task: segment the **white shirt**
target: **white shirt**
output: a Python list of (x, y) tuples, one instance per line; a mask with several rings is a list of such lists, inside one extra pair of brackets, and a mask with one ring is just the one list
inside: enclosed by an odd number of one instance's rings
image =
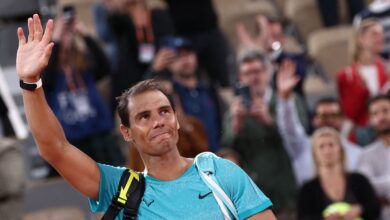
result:
[(359, 68), (360, 74), (364, 81), (369, 91), (371, 96), (374, 96), (379, 94), (379, 85), (378, 74), (376, 65), (364, 65)]

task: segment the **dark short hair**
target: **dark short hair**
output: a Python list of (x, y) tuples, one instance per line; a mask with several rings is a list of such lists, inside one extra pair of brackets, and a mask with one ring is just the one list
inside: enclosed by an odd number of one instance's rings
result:
[(129, 89), (122, 93), (121, 96), (117, 97), (116, 99), (118, 103), (117, 107), (117, 111), (119, 115), (122, 124), (127, 127), (130, 127), (130, 122), (129, 118), (130, 114), (130, 110), (128, 106), (130, 99), (140, 94), (150, 91), (159, 91), (164, 94), (167, 98), (174, 112), (175, 112), (175, 107), (172, 96), (166, 92), (164, 88), (160, 85), (159, 81), (155, 79), (150, 79), (148, 80), (140, 81)]
[(386, 100), (390, 102), (390, 96), (387, 94), (382, 94), (380, 95), (374, 96), (369, 99), (367, 103), (368, 108), (373, 104), (379, 101)]
[(315, 104), (314, 107), (314, 114), (316, 114), (318, 107), (323, 104), (329, 104), (334, 103), (340, 105), (339, 100), (337, 98), (331, 97), (324, 97), (320, 98)]

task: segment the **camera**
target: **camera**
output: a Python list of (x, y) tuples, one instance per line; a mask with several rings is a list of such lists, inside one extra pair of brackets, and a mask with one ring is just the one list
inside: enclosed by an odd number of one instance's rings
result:
[(249, 109), (252, 103), (252, 100), (250, 88), (249, 86), (245, 85), (238, 84), (235, 88), (235, 94), (241, 97), (242, 98), (242, 102), (243, 106), (247, 109)]

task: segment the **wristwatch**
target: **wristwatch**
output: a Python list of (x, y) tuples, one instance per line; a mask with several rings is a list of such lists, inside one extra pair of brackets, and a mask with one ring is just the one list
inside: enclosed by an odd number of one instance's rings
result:
[(19, 81), (19, 83), (21, 88), (26, 90), (33, 91), (41, 87), (42, 87), (42, 79), (40, 78), (37, 82), (33, 82), (29, 83), (25, 82), (22, 80)]

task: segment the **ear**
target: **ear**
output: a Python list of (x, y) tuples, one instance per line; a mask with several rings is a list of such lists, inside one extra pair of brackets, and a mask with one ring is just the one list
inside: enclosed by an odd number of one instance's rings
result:
[(120, 131), (123, 137), (126, 142), (131, 142), (132, 140), (132, 134), (130, 128), (127, 127), (122, 124), (120, 126)]

